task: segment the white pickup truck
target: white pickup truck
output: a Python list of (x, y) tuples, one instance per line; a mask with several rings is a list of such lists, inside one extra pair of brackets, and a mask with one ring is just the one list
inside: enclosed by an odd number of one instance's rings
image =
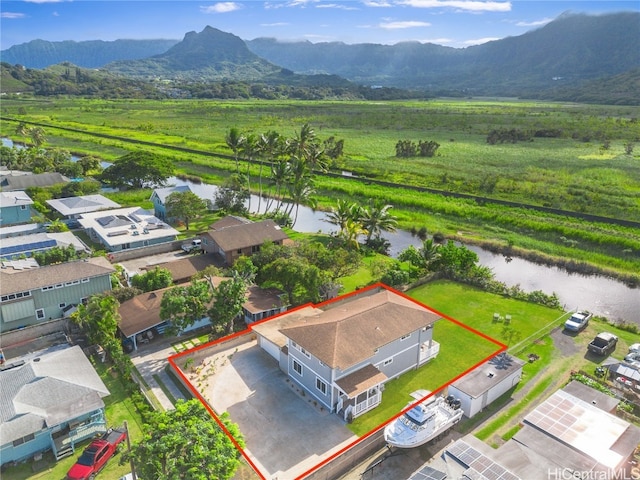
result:
[(590, 319), (592, 318), (593, 314), (589, 312), (585, 311), (579, 311), (574, 313), (573, 313), (571, 317), (566, 321), (564, 326), (566, 330), (574, 332), (578, 332), (582, 330), (587, 326)]
[(192, 252), (201, 248), (201, 239), (195, 239), (188, 243), (184, 244), (181, 246), (182, 250), (183, 250), (188, 253)]

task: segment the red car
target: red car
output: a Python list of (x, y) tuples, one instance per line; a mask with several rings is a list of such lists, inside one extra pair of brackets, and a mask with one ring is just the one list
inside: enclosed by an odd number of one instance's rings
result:
[(107, 462), (115, 453), (120, 443), (126, 439), (126, 430), (113, 429), (104, 434), (100, 439), (93, 440), (88, 447), (87, 446), (77, 461), (67, 473), (67, 479), (72, 480), (93, 480), (99, 471), (104, 467)]

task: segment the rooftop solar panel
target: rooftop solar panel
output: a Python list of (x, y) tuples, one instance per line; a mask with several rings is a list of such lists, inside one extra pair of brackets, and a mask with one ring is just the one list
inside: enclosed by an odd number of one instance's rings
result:
[(445, 450), (449, 454), (466, 466), (465, 476), (471, 479), (502, 480), (519, 480), (519, 477), (510, 472), (490, 458), (469, 445), (462, 440), (459, 440)]
[(418, 471), (413, 474), (408, 480), (443, 480), (447, 477), (446, 473), (436, 470), (428, 466), (424, 466)]

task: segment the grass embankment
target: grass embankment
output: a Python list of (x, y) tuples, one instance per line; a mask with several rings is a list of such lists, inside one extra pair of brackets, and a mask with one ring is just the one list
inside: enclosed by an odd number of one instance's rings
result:
[[(78, 128), (90, 134), (46, 128), (50, 142), (78, 152), (95, 153), (110, 161), (130, 149), (143, 148), (172, 156), (182, 173), (199, 175), (209, 182), (218, 183), (236, 169), (233, 161), (129, 143), (128, 139), (231, 154), (223, 139), (232, 125), (244, 132), (262, 133), (270, 129), (292, 138), (303, 123), (309, 122), (322, 140), (330, 136), (345, 140), (345, 156), (338, 168), (384, 180), (615, 217), (637, 220), (640, 206), (640, 168), (636, 153), (625, 153), (625, 145), (637, 139), (637, 124), (632, 120), (633, 110), (626, 107), (571, 105), (537, 102), (504, 102), (483, 100), (412, 102), (334, 102), (170, 101), (166, 102), (68, 99), (23, 101), (11, 99), (3, 102), (2, 113), (30, 121)], [(640, 243), (637, 230), (493, 205), (482, 206), (468, 200), (459, 200), (387, 187), (359, 184), (343, 179), (320, 178), (317, 182), (321, 208), (330, 208), (340, 196), (365, 203), (369, 198), (380, 198), (392, 204), (403, 228), (426, 227), (430, 233), (439, 231), (468, 243), (490, 242), (494, 248), (511, 249), (518, 255), (537, 251), (536, 261), (556, 262), (571, 259), (570, 267), (587, 274), (585, 264), (596, 265), (603, 273), (630, 276), (630, 281), (638, 281)], [(533, 141), (514, 144), (487, 145), (486, 134), (496, 128), (515, 128), (528, 131), (555, 131), (559, 138), (534, 137)], [(441, 146), (435, 158), (395, 158), (395, 143), (401, 139), (437, 141)], [(16, 125), (3, 121), (2, 134), (13, 134)], [(92, 138), (95, 133), (114, 135), (123, 139)], [(252, 178), (257, 178), (258, 166), (251, 168)]]
[[(113, 368), (106, 364), (94, 361), (94, 367), (111, 394), (104, 399), (108, 427), (121, 427), (126, 419), (128, 425), (131, 442), (139, 441), (141, 437), (142, 419), (127, 393), (127, 389)], [(72, 455), (56, 462), (51, 452), (47, 452), (40, 462), (26, 462), (2, 471), (2, 480), (42, 480), (66, 478), (66, 473), (76, 461), (90, 439), (76, 446), (76, 452)], [(99, 478), (108, 479), (117, 479), (131, 471), (128, 463), (120, 464), (122, 455), (116, 454), (99, 474)]]

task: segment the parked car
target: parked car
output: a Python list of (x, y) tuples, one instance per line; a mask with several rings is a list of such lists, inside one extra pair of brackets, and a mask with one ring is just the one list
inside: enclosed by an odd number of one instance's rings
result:
[(107, 462), (116, 452), (119, 446), (126, 438), (126, 431), (123, 429), (111, 429), (98, 439), (92, 441), (85, 449), (77, 461), (67, 473), (67, 480), (93, 480), (101, 469), (105, 466)]
[(573, 313), (569, 319), (565, 323), (564, 328), (569, 331), (578, 332), (582, 330), (587, 326), (590, 319), (592, 318), (593, 314), (587, 311), (578, 311)]
[(597, 355), (608, 355), (615, 350), (616, 345), (618, 340), (617, 336), (611, 333), (607, 332), (602, 332), (597, 335), (588, 345), (588, 350), (593, 353)]
[(201, 243), (202, 243), (201, 239), (195, 239), (190, 242), (191, 243), (184, 244), (180, 247), (186, 252), (189, 253), (196, 250), (201, 248)]

